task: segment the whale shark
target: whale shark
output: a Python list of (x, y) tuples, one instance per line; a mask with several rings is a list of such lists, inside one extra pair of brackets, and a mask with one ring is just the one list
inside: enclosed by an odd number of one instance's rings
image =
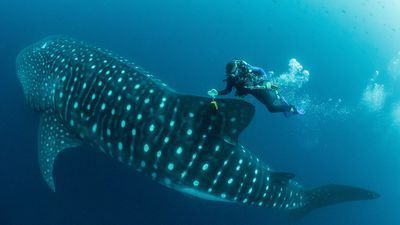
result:
[(241, 99), (215, 99), (218, 107), (209, 98), (178, 93), (142, 67), (108, 51), (71, 38), (63, 37), (49, 37), (22, 50), (17, 57), (17, 74), (29, 105), (41, 115), (38, 139), (38, 157), (42, 176), (52, 191), (56, 190), (53, 171), (55, 159), (61, 151), (85, 144), (99, 150), (131, 168), (149, 176), (158, 183), (186, 194), (207, 200), (252, 205), (259, 207), (282, 209), (303, 216), (314, 209), (348, 201), (376, 199), (380, 196), (375, 192), (356, 187), (332, 184), (307, 190), (296, 181), (293, 173), (275, 171), (238, 142), (239, 136), (252, 120), (255, 110), (253, 105)]

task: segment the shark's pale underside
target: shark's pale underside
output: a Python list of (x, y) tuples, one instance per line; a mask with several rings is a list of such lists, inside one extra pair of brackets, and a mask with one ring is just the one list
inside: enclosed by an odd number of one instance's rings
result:
[(19, 54), (17, 60), (17, 72), (27, 100), (32, 107), (41, 114), (39, 133), (39, 159), (42, 175), (51, 189), (55, 190), (53, 175), (53, 166), (56, 156), (63, 150), (83, 144), (88, 144), (134, 169), (148, 175), (157, 182), (174, 189), (203, 199), (238, 203), (282, 209), (304, 214), (316, 208), (347, 201), (373, 199), (379, 197), (376, 193), (363, 189), (341, 185), (328, 185), (310, 190), (306, 190), (295, 181), (293, 174), (274, 171), (238, 143), (238, 136), (253, 118), (254, 106), (242, 100), (218, 99), (218, 111), (212, 106), (208, 98), (179, 94), (138, 66), (109, 52), (72, 39), (60, 37), (52, 37), (28, 47)]

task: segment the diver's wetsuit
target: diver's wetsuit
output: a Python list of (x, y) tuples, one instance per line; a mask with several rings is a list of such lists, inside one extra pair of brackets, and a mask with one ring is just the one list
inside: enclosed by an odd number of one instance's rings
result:
[(292, 112), (296, 109), (293, 105), (289, 105), (275, 90), (264, 88), (251, 88), (258, 86), (263, 86), (266, 81), (266, 72), (261, 68), (248, 65), (245, 66), (249, 67), (244, 71), (240, 71), (239, 74), (235, 75), (228, 74), (226, 80), (227, 84), (225, 90), (218, 91), (218, 95), (226, 95), (230, 93), (235, 86), (237, 96), (242, 97), (248, 94), (252, 95), (259, 101), (266, 106), (266, 107), (271, 113), (284, 112)]

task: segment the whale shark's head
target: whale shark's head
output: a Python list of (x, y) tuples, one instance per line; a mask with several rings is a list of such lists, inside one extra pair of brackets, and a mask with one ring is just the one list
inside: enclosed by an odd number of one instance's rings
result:
[[(18, 54), (16, 62), (17, 66), (17, 73), (19, 80), (22, 85), (24, 92), (29, 104), (35, 109), (39, 111), (53, 106), (54, 102), (54, 95), (57, 83), (53, 79), (54, 77), (50, 71), (54, 69), (51, 62), (57, 58), (57, 52), (53, 45), (56, 44), (48, 38), (42, 41), (27, 47)], [(59, 68), (60, 72), (67, 70), (65, 68)]]

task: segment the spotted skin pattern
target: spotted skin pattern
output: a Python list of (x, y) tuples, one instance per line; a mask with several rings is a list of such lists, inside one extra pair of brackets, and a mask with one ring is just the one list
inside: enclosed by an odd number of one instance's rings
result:
[(17, 72), (29, 104), (43, 115), (39, 135), (39, 159), (44, 179), (54, 191), (53, 164), (58, 153), (67, 148), (88, 144), (110, 156), (149, 176), (153, 179), (169, 187), (204, 199), (248, 204), (266, 207), (288, 209), (301, 209), (311, 201), (302, 187), (292, 179), (293, 174), (272, 172), (266, 165), (240, 145), (237, 141), (238, 136), (251, 120), (254, 112), (254, 106), (240, 100), (221, 100), (219, 110), (214, 110), (209, 104), (210, 99), (179, 94), (145, 70), (134, 64), (105, 50), (69, 38), (52, 37), (28, 47), (21, 52), (17, 59)]

